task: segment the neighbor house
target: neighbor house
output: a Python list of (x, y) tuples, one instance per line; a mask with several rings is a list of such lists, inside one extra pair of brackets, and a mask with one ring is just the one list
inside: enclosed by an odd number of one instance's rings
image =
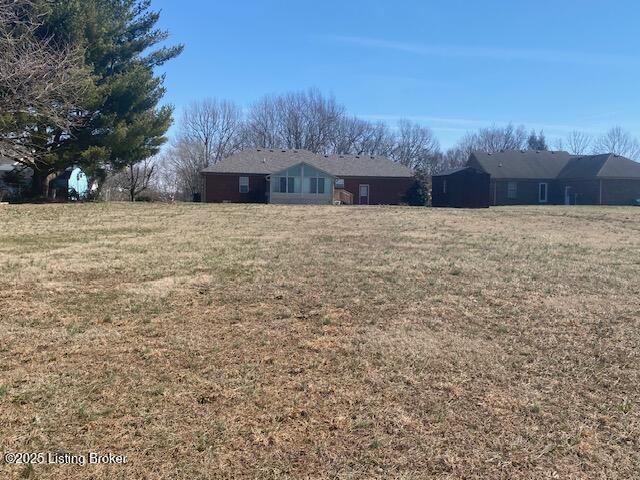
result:
[(305, 150), (293, 150), (257, 148), (243, 150), (203, 170), (204, 190), (202, 199), (206, 202), (227, 202), (301, 204), (331, 204), (336, 203), (366, 205), (375, 204), (403, 204), (406, 194), (416, 182), (411, 170), (382, 156), (359, 155), (317, 155)]
[(508, 150), (495, 153), (477, 152), (471, 154), (464, 170), (468, 173), (462, 177), (459, 170), (432, 177), (432, 199), (434, 206), (465, 207), (459, 202), (458, 197), (473, 197), (465, 200), (473, 206), (555, 204), (578, 205), (630, 205), (640, 198), (640, 164), (624, 157), (612, 154), (577, 156), (564, 152), (538, 151), (531, 150), (523, 151)]
[(29, 191), (31, 181), (32, 170), (16, 162), (0, 156), (0, 201), (5, 200), (13, 200), (21, 197)]

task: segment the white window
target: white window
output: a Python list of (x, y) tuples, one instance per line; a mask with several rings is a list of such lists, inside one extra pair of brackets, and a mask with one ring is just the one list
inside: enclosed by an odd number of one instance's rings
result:
[(242, 177), (239, 177), (239, 192), (242, 193), (248, 193), (249, 191), (249, 177), (244, 176), (240, 176)]
[(507, 198), (510, 199), (516, 199), (517, 197), (517, 182), (508, 182), (507, 187)]
[(539, 203), (547, 203), (548, 199), (548, 183), (540, 183), (539, 186)]
[(344, 179), (336, 178), (335, 181), (335, 187), (340, 189), (344, 188), (345, 184), (345, 183)]
[(303, 193), (308, 194), (324, 195), (326, 187), (331, 184), (326, 183), (331, 180), (322, 172), (304, 164), (303, 175)]
[(300, 193), (301, 189), (301, 166), (299, 165), (290, 168), (282, 172), (280, 176), (274, 176), (271, 178), (272, 190), (275, 193)]

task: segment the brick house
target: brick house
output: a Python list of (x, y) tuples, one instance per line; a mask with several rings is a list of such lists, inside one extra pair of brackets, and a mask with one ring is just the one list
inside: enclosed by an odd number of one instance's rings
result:
[[(489, 175), (488, 201), (490, 205), (525, 205), (548, 204), (583, 205), (630, 205), (640, 198), (640, 163), (614, 154), (575, 156), (565, 152), (533, 151), (514, 151), (510, 150), (495, 153), (472, 152), (466, 165), (469, 169)], [(436, 206), (453, 206), (448, 199), (451, 195), (451, 187), (466, 191), (473, 191), (474, 186), (468, 183), (472, 180), (461, 181), (448, 174), (434, 176), (432, 197)], [(448, 193), (442, 192), (443, 180), (449, 189)], [(482, 196), (486, 197), (486, 192), (482, 191)]]
[(287, 204), (332, 204), (336, 202), (361, 205), (380, 204), (402, 204), (408, 191), (416, 182), (411, 170), (382, 156), (358, 155), (317, 155), (305, 150), (290, 150), (257, 148), (243, 150), (203, 170), (204, 190), (202, 198), (204, 202), (274, 203)]

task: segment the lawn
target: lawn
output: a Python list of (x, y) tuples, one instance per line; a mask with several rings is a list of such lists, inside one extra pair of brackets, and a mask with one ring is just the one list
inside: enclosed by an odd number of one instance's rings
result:
[(319, 478), (558, 479), (629, 479), (640, 473), (640, 208), (554, 207), (494, 208), (480, 211), (390, 207), (309, 207), (250, 205), (77, 204), (73, 205), (0, 206), (0, 452), (114, 453), (128, 456), (126, 465), (0, 465), (0, 478), (77, 479)]

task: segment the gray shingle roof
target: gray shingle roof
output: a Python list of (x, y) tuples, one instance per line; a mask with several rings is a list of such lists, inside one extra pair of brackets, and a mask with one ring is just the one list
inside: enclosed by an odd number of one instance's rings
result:
[(459, 172), (471, 170), (478, 173), (486, 173), (473, 166), (461, 166), (463, 167), (452, 168), (448, 170), (446, 170), (437, 174), (433, 174), (433, 177), (449, 176)]
[(511, 150), (496, 153), (478, 152), (473, 152), (468, 162), (469, 166), (479, 167), (497, 179), (551, 179), (555, 178), (572, 179), (607, 178), (640, 178), (640, 163), (631, 160), (621, 156), (610, 154), (575, 156), (565, 152), (527, 151), (516, 151)]
[(640, 163), (621, 156), (611, 154), (603, 156), (606, 157), (602, 166), (596, 175), (600, 178), (640, 178)]
[(557, 178), (570, 179), (589, 178), (596, 177), (606, 162), (610, 155), (606, 154), (604, 155), (598, 155), (575, 157), (568, 162), (559, 174)]
[(257, 149), (245, 149), (213, 165), (202, 170), (202, 173), (234, 173), (257, 174), (272, 174), (283, 170), (289, 167), (303, 162), (335, 176), (345, 177), (352, 176), (383, 177), (411, 177), (413, 174), (411, 170), (383, 156), (355, 155), (318, 155), (305, 150)]
[(556, 178), (572, 157), (568, 152), (562, 152), (506, 150), (502, 152), (493, 153), (481, 152), (472, 152), (468, 164), (479, 167), (488, 173), (495, 179), (508, 178), (547, 179)]

